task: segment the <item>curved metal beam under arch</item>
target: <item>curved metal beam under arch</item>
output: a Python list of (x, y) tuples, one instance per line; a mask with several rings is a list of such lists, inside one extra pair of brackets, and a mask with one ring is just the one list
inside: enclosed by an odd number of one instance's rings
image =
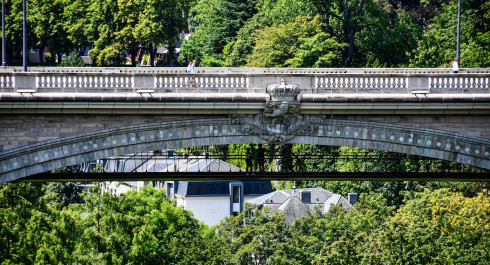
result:
[(461, 163), (485, 169), (490, 169), (490, 140), (436, 130), (394, 125), (389, 124), (344, 120), (305, 118), (290, 118), (280, 121), (257, 116), (255, 117), (210, 119), (175, 121), (124, 127), (99, 131), (32, 144), (0, 153), (0, 183), (10, 182), (28, 176), (75, 164), (121, 155), (152, 150), (159, 150), (191, 146), (202, 146), (211, 145), (278, 142), (287, 143), (356, 147), (416, 155)]

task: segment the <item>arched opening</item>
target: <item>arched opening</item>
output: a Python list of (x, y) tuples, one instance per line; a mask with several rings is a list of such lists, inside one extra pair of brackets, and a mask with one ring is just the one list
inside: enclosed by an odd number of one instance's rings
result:
[(264, 143), (282, 143), (355, 147), (421, 156), (456, 162), (490, 170), (489, 152), (490, 148), (490, 140), (436, 130), (422, 129), (406, 126), (345, 120), (331, 120), (296, 118), (289, 118), (287, 123), (267, 124), (259, 116), (240, 119), (229, 118), (190, 120), (131, 126), (99, 131), (42, 142), (6, 151), (0, 154), (0, 163), (2, 170), (0, 183), (8, 182), (39, 173), (84, 162), (126, 154), (144, 152), (148, 150), (162, 150), (190, 146), (203, 146), (229, 144)]

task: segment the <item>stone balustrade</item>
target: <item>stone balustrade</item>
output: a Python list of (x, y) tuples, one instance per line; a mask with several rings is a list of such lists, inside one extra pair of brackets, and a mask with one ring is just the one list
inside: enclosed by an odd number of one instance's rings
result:
[[(296, 74), (300, 73), (325, 74), (350, 73), (361, 74), (379, 73), (418, 74), (444, 74), (451, 73), (453, 69), (447, 68), (262, 68), (228, 67), (196, 67), (196, 73), (222, 73), (226, 74), (237, 73), (272, 74), (282, 73), (283, 74)], [(57, 73), (61, 72), (68, 73), (186, 73), (186, 67), (29, 67), (27, 72), (53, 72)], [(462, 68), (459, 73), (490, 73), (490, 68)], [(1, 67), (0, 72), (23, 72), (23, 67)]]
[[(239, 68), (240, 70), (217, 72), (209, 71), (193, 74), (177, 72), (161, 72), (145, 73), (116, 71), (90, 72), (20, 72), (0, 70), (0, 92), (5, 93), (25, 92), (34, 93), (158, 93), (265, 93), (265, 88), (270, 84), (280, 83), (283, 78), (289, 84), (297, 84), (304, 94), (353, 93), (440, 93), (490, 93), (490, 72), (450, 74), (438, 72), (438, 69), (429, 69), (424, 73), (417, 72), (409, 73), (407, 69), (398, 69), (401, 73), (385, 73), (378, 69), (363, 69), (364, 73), (359, 73), (359, 69), (347, 69), (343, 72), (330, 69), (326, 72), (309, 72), (300, 73), (298, 69), (290, 73), (283, 72), (279, 70), (266, 73), (258, 73), (258, 68)], [(314, 71), (318, 69), (309, 69)]]

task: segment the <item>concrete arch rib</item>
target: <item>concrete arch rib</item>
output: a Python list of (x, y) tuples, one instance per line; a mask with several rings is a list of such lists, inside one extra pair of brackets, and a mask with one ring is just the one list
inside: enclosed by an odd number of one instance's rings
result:
[(296, 129), (291, 128), (282, 131), (263, 129), (268, 126), (260, 116), (240, 119), (208, 119), (167, 122), (124, 127), (99, 131), (42, 142), (6, 151), (0, 154), (0, 183), (10, 182), (31, 175), (79, 163), (121, 155), (152, 150), (192, 146), (253, 143), (264, 143), (271, 139), (278, 139), (278, 135), (286, 134), (289, 143), (357, 147), (423, 156), (462, 163), (490, 170), (490, 140), (436, 130), (386, 124), (345, 120), (326, 120), (311, 118), (294, 118), (289, 120), (296, 124)]

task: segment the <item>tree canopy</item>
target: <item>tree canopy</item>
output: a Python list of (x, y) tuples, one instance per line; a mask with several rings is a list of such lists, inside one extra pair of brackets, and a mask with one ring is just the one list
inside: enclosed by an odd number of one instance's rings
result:
[[(244, 8), (246, 15), (240, 17), (234, 16), (236, 6), (222, 5), (228, 1), (200, 0), (190, 14), (191, 36), (188, 42), (184, 42), (182, 50), (184, 59), (197, 59), (204, 66), (247, 66), (270, 67), (446, 67), (455, 56), (456, 44), (456, 17), (457, 1), (407, 1), (385, 0), (378, 1), (368, 0), (347, 1), (335, 0), (268, 0), (240, 1)], [(489, 15), (488, 1), (472, 0), (463, 3), (461, 48), (462, 54), (462, 67), (489, 67), (488, 56), (490, 36), (487, 22)], [(305, 23), (316, 24), (319, 28), (307, 28)], [(313, 62), (311, 58), (321, 58)]]

